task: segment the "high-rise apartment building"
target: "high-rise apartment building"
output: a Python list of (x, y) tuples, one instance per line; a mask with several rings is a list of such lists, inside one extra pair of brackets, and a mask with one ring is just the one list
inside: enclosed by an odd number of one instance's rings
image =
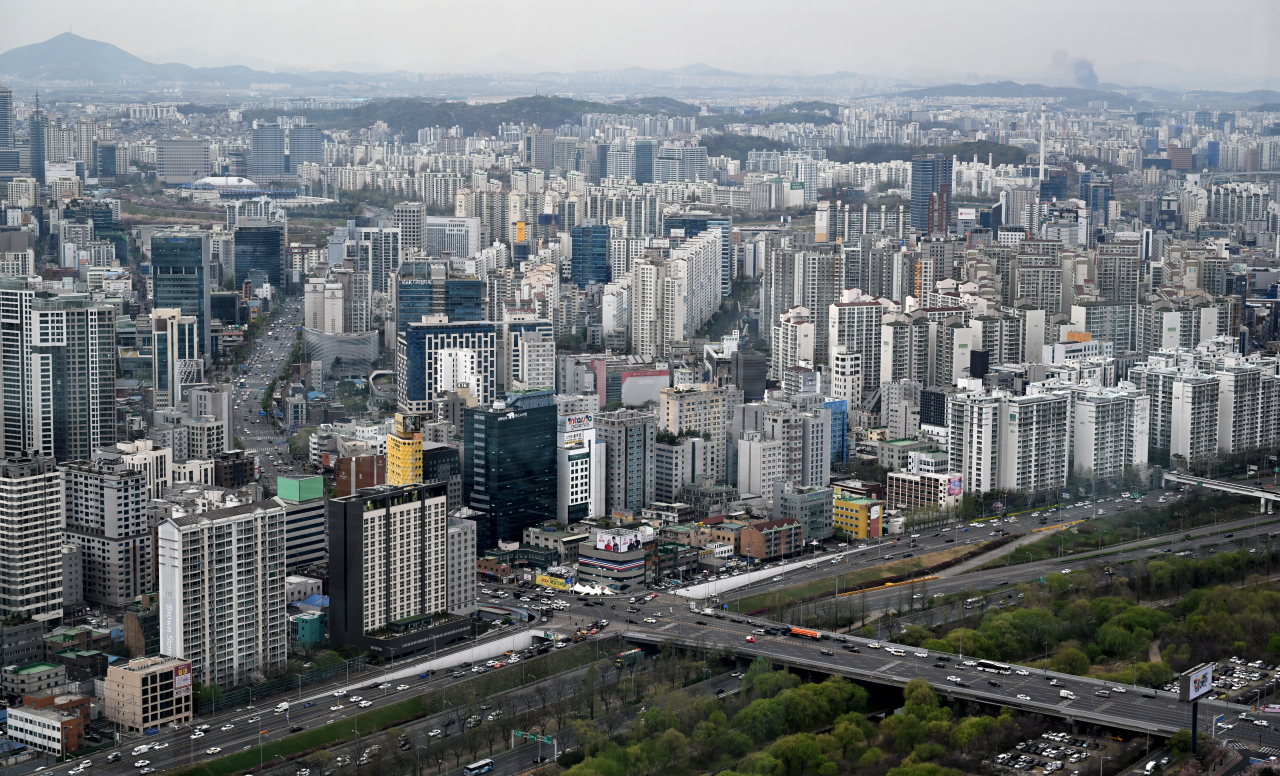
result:
[(1015, 396), (1002, 396), (996, 442), (998, 458), (997, 488), (1029, 493), (1058, 494), (1066, 483), (1068, 455), (1068, 398), (1063, 392)]
[(1106, 481), (1123, 475), (1129, 470), (1137, 470), (1148, 462), (1148, 454), (1151, 398), (1142, 391), (1133, 389), (1112, 389), (1096, 387), (1080, 388), (1069, 386), (1070, 405), (1071, 469), (1078, 477)]
[(636, 512), (650, 505), (654, 499), (654, 448), (656, 436), (657, 419), (651, 412), (622, 409), (612, 412), (600, 412), (595, 415), (596, 437), (606, 444), (606, 457), (604, 483), (605, 495), (605, 513), (610, 514), (617, 508)]
[(160, 653), (190, 660), (195, 681), (229, 688), (275, 674), (284, 669), (288, 636), (285, 587), (286, 515), (281, 505), (265, 501), (165, 519), (157, 526), (160, 604)]
[(557, 451), (555, 442), (557, 412), (553, 389), (508, 394), (506, 400), (467, 408), (463, 421), (463, 505), (479, 513), (475, 518), (478, 528), (478, 553), (496, 547), (499, 541), (519, 541), (525, 528), (556, 519)]
[(122, 607), (142, 594), (156, 590), (153, 571), (156, 560), (147, 521), (147, 506), (149, 499), (146, 473), (132, 467), (121, 458), (104, 456), (92, 461), (77, 461), (65, 465), (66, 517), (66, 540), (80, 546), (83, 569), (83, 593), (85, 602), (116, 608)]
[(89, 459), (94, 451), (115, 442), (115, 307), (96, 304), (84, 294), (57, 295), (31, 289), (24, 279), (0, 279), (0, 357), (6, 365), (4, 379), (3, 444), (6, 457), (26, 455), (31, 451), (59, 461)]
[(212, 289), (211, 244), (208, 231), (194, 230), (164, 230), (151, 235), (152, 308), (179, 308), (183, 315), (195, 317), (197, 326), (197, 347), (199, 356), (207, 357), (211, 354), (210, 341), (210, 296)]
[(309, 163), (316, 164), (324, 164), (324, 138), (320, 129), (317, 125), (303, 124), (291, 126), (288, 130), (288, 173), (295, 173), (301, 165)]
[(10, 456), (0, 461), (0, 543), (4, 550), (0, 563), (0, 616), (6, 619), (27, 617), (55, 625), (61, 623), (63, 602), (62, 591), (62, 549), (64, 538), (65, 478), (51, 458), (37, 454), (29, 457)]
[(37, 107), (29, 116), (29, 151), (31, 176), (42, 186), (46, 184), (47, 142), (46, 137), (49, 123), (47, 115)]
[(462, 616), (471, 616), (478, 610), (478, 603), (476, 575), (477, 543), (477, 527), (475, 521), (459, 515), (450, 514), (447, 523), (447, 550), (446, 571), (447, 581), (446, 604), (447, 611), (451, 614)]
[(429, 629), (435, 617), (446, 614), (448, 606), (447, 585), (448, 534), (446, 485), (441, 481), (400, 486), (382, 485), (361, 489), (352, 495), (329, 500), (330, 568), (338, 570), (330, 575), (330, 638), (337, 644), (362, 647), (381, 657), (388, 658), (432, 649)]

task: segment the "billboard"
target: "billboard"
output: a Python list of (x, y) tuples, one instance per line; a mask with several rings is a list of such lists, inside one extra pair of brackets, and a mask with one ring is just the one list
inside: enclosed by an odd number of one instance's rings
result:
[(190, 662), (176, 666), (174, 670), (174, 697), (183, 697), (191, 694), (192, 686), (192, 671)]
[(976, 208), (962, 208), (958, 208), (958, 220), (967, 220), (976, 221), (977, 217)]
[(546, 587), (562, 591), (570, 591), (574, 583), (573, 577), (565, 578), (540, 574), (535, 577), (535, 584), (539, 586)]
[(558, 420), (561, 433), (568, 433), (585, 431), (593, 428), (593, 415), (589, 413), (559, 416)]
[(963, 482), (962, 475), (956, 475), (949, 478), (947, 489), (947, 495), (950, 497), (958, 497), (963, 495)]
[(639, 535), (633, 532), (609, 531), (601, 531), (596, 536), (595, 549), (600, 550), (618, 552), (627, 552), (641, 547), (641, 540)]
[(1185, 702), (1194, 700), (1211, 691), (1213, 684), (1212, 669), (1213, 663), (1203, 663), (1181, 674), (1180, 679), (1180, 700)]

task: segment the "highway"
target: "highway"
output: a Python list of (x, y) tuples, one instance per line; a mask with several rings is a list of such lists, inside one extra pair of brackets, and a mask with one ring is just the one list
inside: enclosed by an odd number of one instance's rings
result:
[[(269, 417), (260, 416), (263, 393), (271, 380), (277, 378), (283, 369), (296, 341), (295, 326), (303, 324), (303, 300), (299, 297), (291, 297), (284, 302), (274, 316), (268, 321), (261, 338), (253, 343), (245, 364), (250, 370), (232, 376), (234, 381), (233, 410), (237, 423), (237, 435), (245, 449), (262, 451), (259, 457), (261, 481), (273, 483), (277, 475), (296, 475), (301, 473), (301, 463), (288, 460), (287, 437), (279, 432), (271, 425)], [(278, 458), (275, 463), (271, 459), (272, 454)], [(240, 387), (242, 378), (246, 386)]]

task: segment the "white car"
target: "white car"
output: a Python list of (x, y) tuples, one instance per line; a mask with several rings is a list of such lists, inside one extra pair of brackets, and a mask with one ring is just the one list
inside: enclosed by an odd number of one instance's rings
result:
[(360, 696), (356, 695), (357, 696), (352, 696), (347, 700), (350, 702), (358, 702), (364, 699)]
[(139, 760), (134, 763), (134, 768), (141, 768), (150, 765), (150, 760)]
[(346, 690), (337, 690), (332, 693), (334, 697), (338, 697), (340, 698), (346, 695)]
[(1018, 694), (1016, 699), (1023, 700), (1031, 700), (1030, 696), (1028, 696), (1024, 694)]
[(401, 684), (396, 687), (397, 692), (406, 690), (410, 689), (410, 686), (405, 684)]
[(1062, 569), (1060, 573), (1064, 575), (1068, 575), (1071, 573), (1071, 569)]
[(958, 682), (962, 681), (960, 677), (953, 675), (949, 675), (946, 679), (951, 682)]
[(197, 731), (191, 734), (189, 738), (194, 740), (200, 738), (204, 737), (205, 734), (201, 731)]
[[(152, 745), (152, 750), (157, 750), (169, 747), (170, 743), (166, 742), (158, 743)], [(90, 761), (85, 761), (87, 768), (87, 763)]]
[(219, 729), (224, 732), (234, 729), (234, 724), (229, 723), (224, 725)]
[(331, 712), (332, 711), (338, 711), (343, 709), (343, 706), (340, 704), (336, 704), (330, 707)]
[(657, 623), (656, 619), (652, 617), (644, 618), (644, 622), (652, 624)]
[(432, 738), (438, 737), (442, 735), (442, 731), (438, 729), (434, 729), (429, 732), (428, 736)]
[(373, 705), (371, 701), (364, 700), (366, 701), (361, 701), (358, 705), (362, 708), (367, 708)]
[(1027, 670), (1019, 669), (1015, 671), (1015, 674), (1025, 676), (1030, 674)]
[(1112, 692), (1121, 693), (1125, 693), (1126, 691), (1124, 688), (1116, 686), (1117, 687), (1111, 687), (1110, 690)]

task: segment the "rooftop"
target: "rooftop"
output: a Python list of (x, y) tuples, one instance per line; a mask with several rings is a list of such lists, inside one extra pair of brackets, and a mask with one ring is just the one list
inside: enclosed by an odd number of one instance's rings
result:
[(20, 666), (16, 666), (13, 673), (24, 675), (44, 672), (52, 670), (62, 670), (62, 666), (52, 663), (41, 661)]

